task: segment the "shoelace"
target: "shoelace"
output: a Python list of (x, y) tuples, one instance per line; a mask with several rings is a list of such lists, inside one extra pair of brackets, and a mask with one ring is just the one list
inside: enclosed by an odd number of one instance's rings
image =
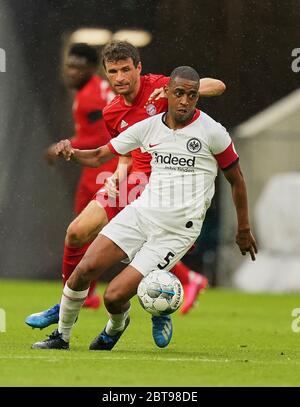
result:
[(48, 340), (56, 339), (60, 338), (61, 340), (61, 335), (58, 331), (57, 329), (49, 335), (48, 336), (49, 339)]
[(108, 335), (109, 334), (103, 333), (100, 335), (100, 339), (104, 339), (102, 340), (106, 343), (113, 342), (113, 338)]

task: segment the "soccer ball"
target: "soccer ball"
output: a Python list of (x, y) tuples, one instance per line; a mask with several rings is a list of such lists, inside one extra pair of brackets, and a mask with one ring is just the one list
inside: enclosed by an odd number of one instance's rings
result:
[(174, 312), (179, 308), (183, 301), (183, 288), (181, 283), (177, 277), (169, 272), (156, 270), (151, 272), (145, 277), (141, 281), (138, 287), (137, 292), (138, 298), (141, 305), (146, 311), (156, 316), (161, 316), (170, 314)]

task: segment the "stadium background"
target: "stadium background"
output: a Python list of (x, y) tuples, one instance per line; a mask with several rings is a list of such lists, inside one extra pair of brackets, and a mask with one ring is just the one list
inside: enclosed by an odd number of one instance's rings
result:
[[(116, 31), (122, 28), (142, 28), (152, 32), (153, 41), (141, 51), (144, 72), (169, 74), (176, 65), (193, 65), (201, 75), (220, 78), (227, 84), (227, 91), (222, 97), (210, 100), (201, 101), (201, 107), (230, 130), (298, 87), (299, 77), (291, 68), (292, 50), (300, 45), (300, 35), (298, 25), (300, 14), (300, 3), (296, 0), (269, 0), (261, 2), (257, 0), (175, 0), (135, 0), (119, 1), (97, 0), (83, 1), (35, 0), (0, 0), (0, 48), (5, 49), (7, 61), (6, 73), (0, 73), (0, 252), (0, 276), (10, 278), (57, 278), (60, 274), (60, 267), (65, 229), (72, 217), (73, 197), (78, 168), (62, 162), (50, 170), (43, 161), (42, 152), (51, 143), (63, 137), (72, 135), (71, 94), (64, 87), (61, 76), (61, 65), (64, 41), (70, 33), (81, 27), (101, 27)], [(208, 265), (204, 272), (209, 273), (212, 283), (216, 282), (217, 263), (214, 254), (219, 240), (218, 227), (219, 216), (224, 210), (221, 199), (217, 199), (208, 219), (210, 225), (204, 230), (202, 247), (213, 255), (206, 257)], [(187, 256), (186, 261), (197, 270), (200, 266), (196, 250), (195, 255)]]

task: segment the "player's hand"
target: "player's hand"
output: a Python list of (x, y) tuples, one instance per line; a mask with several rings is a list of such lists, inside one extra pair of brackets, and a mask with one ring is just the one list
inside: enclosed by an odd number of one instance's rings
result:
[(72, 147), (70, 140), (66, 139), (67, 140), (62, 140), (56, 144), (55, 148), (56, 156), (62, 156), (64, 157), (66, 161), (70, 161), (71, 158), (74, 154), (74, 150)]
[(243, 230), (238, 230), (236, 237), (236, 242), (239, 247), (242, 254), (242, 255), (246, 255), (247, 252), (249, 252), (252, 260), (254, 261), (256, 257), (254, 256), (257, 252), (257, 247), (256, 242), (250, 230), (251, 229), (241, 229)]
[(108, 196), (112, 198), (116, 198), (119, 194), (118, 187), (118, 179), (115, 175), (111, 175), (113, 176), (106, 178), (104, 185), (105, 191), (107, 192)]
[(151, 103), (152, 101), (157, 100), (161, 98), (166, 98), (166, 94), (164, 88), (165, 87), (161, 87), (154, 90), (150, 96), (149, 95), (148, 101), (147, 101), (145, 106)]
[(44, 157), (46, 161), (49, 165), (53, 165), (55, 162), (57, 158), (55, 147), (56, 147), (56, 144), (52, 144), (46, 149), (44, 153)]

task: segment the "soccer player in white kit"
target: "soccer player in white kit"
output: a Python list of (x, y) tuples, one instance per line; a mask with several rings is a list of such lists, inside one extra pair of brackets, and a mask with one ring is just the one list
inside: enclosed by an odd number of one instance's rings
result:
[[(255, 240), (250, 230), (248, 211), (246, 187), (231, 138), (223, 126), (195, 108), (199, 97), (199, 76), (192, 67), (178, 67), (172, 73), (166, 91), (168, 102), (168, 111), (137, 123), (104, 146), (94, 150), (76, 150), (71, 147), (69, 140), (64, 140), (57, 144), (57, 154), (63, 155), (67, 160), (74, 159), (86, 166), (97, 166), (117, 154), (124, 155), (139, 147), (152, 154), (150, 181), (141, 196), (126, 207), (101, 231), (65, 285), (62, 296), (58, 329), (53, 332), (48, 339), (32, 344), (32, 348), (47, 349), (68, 349), (71, 330), (87, 295), (90, 282), (98, 278), (110, 267), (120, 261), (129, 258), (130, 264), (110, 282), (104, 295), (104, 303), (111, 317), (103, 330), (90, 345), (90, 350), (111, 350), (117, 342), (129, 324), (130, 299), (136, 294), (138, 285), (143, 277), (153, 270), (158, 269), (169, 271), (177, 261), (184, 256), (200, 234), (205, 215), (214, 194), (214, 183), (219, 165), (232, 187), (233, 199), (236, 209), (238, 223), (236, 241), (243, 255), (249, 252), (253, 261), (257, 252)], [(170, 316), (154, 317), (153, 332), (154, 341), (160, 348), (168, 345), (172, 336), (172, 322)]]

